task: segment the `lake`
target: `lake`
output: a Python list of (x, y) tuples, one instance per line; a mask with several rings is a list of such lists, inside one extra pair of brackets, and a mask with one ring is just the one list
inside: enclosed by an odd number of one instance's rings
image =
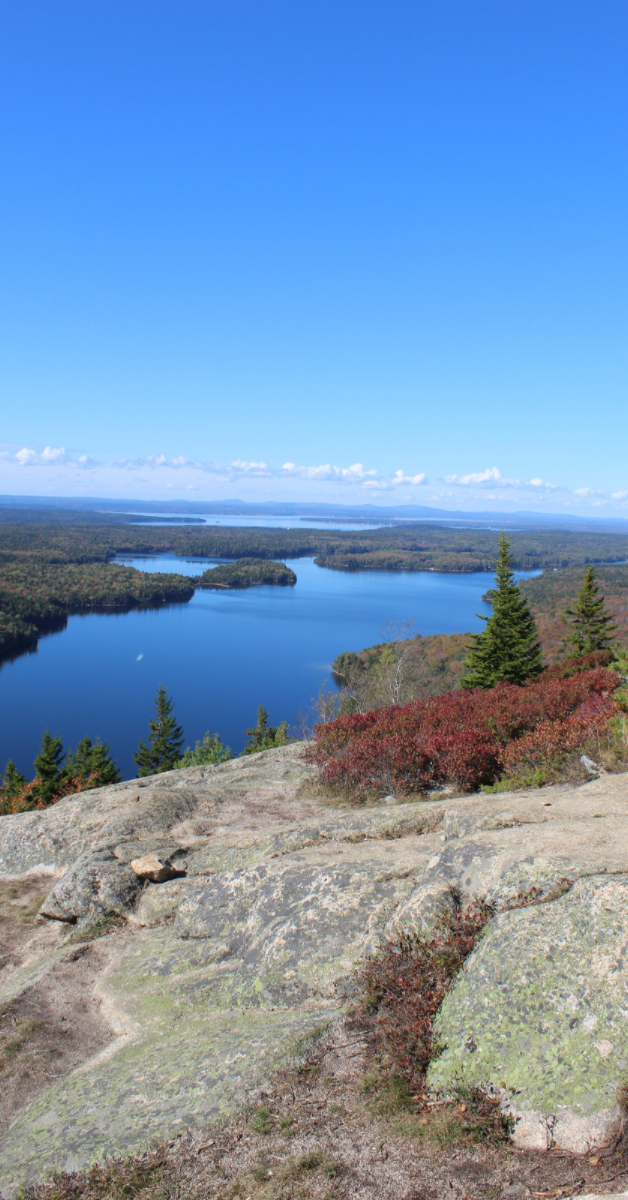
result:
[[(107, 741), (126, 779), (136, 774), (132, 756), (140, 739), (146, 739), (155, 691), (161, 681), (175, 701), (175, 712), (191, 745), (209, 729), (238, 752), (243, 748), (246, 727), (255, 724), (257, 706), (263, 702), (274, 725), (283, 720), (295, 726), (300, 712), (307, 713), (323, 681), (331, 681), (330, 663), (341, 651), (358, 650), (379, 641), (387, 621), (415, 620), (414, 631), (423, 635), (482, 629), (476, 613), (489, 614), (489, 607), (480, 599), (495, 578), (489, 573), (460, 574), (359, 572), (345, 573), (316, 567), (312, 559), (286, 560), (298, 576), (295, 588), (265, 586), (231, 592), (197, 591), (190, 603), (116, 614), (95, 613), (71, 616), (64, 631), (40, 638), (38, 649), (0, 667), (0, 770), (10, 757), (29, 778), (41, 735), (47, 727), (72, 749), (84, 734)], [(169, 555), (118, 559), (143, 570), (201, 574), (211, 560), (188, 560)]]

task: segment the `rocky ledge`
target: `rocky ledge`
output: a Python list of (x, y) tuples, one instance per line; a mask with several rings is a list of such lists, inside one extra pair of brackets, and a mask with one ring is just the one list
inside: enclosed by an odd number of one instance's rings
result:
[(82, 946), (98, 946), (88, 984), (99, 1020), (110, 1033), (61, 1079), (49, 1071), (10, 1124), (0, 1151), (3, 1196), (51, 1168), (73, 1169), (110, 1154), (137, 1152), (153, 1140), (204, 1126), (259, 1096), (275, 1068), (298, 1057), (345, 1008), (354, 991), (354, 968), (360, 957), (400, 930), (428, 931), (446, 908), (485, 896), (495, 913), (437, 1016), (441, 1053), (430, 1066), (430, 1086), (442, 1092), (464, 1083), (490, 1089), (513, 1116), (513, 1141), (520, 1147), (544, 1149), (554, 1146), (582, 1153), (612, 1142), (622, 1127), (621, 1090), (628, 1075), (628, 775), (606, 776), (581, 787), (353, 808), (335, 806), (319, 796), (314, 773), (293, 745), (215, 767), (192, 768), (81, 794), (44, 811), (0, 818), (0, 875), (5, 882), (46, 878), (50, 887), (36, 922), (0, 969), (0, 1005), (54, 991), (60, 970), (69, 970)]

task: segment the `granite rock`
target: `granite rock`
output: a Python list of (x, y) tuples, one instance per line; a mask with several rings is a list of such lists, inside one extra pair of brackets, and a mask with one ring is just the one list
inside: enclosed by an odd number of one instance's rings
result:
[[(47, 871), (52, 887), (41, 911), (51, 921), (85, 923), (108, 911), (123, 919), (97, 943), (104, 965), (96, 987), (116, 1037), (111, 1049), (50, 1086), (18, 1115), (0, 1151), (3, 1196), (52, 1167), (73, 1169), (109, 1154), (138, 1152), (152, 1140), (202, 1126), (257, 1098), (277, 1066), (294, 1060), (345, 1007), (355, 990), (355, 965), (386, 938), (402, 930), (430, 932), (441, 913), (481, 896), (491, 902), (495, 914), (440, 1009), (437, 1023), (442, 1052), (429, 1069), (432, 1089), (451, 1093), (460, 1083), (478, 1085), (497, 1095), (513, 1119), (516, 1144), (586, 1151), (607, 1144), (624, 1120), (615, 1095), (628, 1077), (628, 948), (623, 916), (628, 898), (628, 776), (605, 776), (579, 787), (343, 809), (321, 798), (314, 772), (294, 745), (214, 767), (192, 768), (82, 794), (45, 811), (0, 818), (0, 873), (6, 878)], [(0, 1003), (43, 979), (72, 946), (63, 942), (51, 952), (33, 946), (20, 963), (0, 973)], [(178, 875), (161, 883), (139, 878), (130, 864), (147, 855), (170, 860)]]

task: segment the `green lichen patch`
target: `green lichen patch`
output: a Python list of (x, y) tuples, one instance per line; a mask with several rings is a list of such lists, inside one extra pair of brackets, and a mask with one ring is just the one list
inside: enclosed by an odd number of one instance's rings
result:
[(32, 1104), (13, 1127), (3, 1146), (2, 1185), (8, 1190), (51, 1169), (74, 1170), (112, 1155), (144, 1152), (153, 1140), (171, 1137), (188, 1128), (198, 1129), (246, 1104), (277, 1066), (290, 1060), (300, 1043), (320, 1031), (320, 1013), (312, 1010), (244, 1012), (202, 1015), (177, 1012), (173, 1009), (157, 1018), (141, 1040), (126, 1047), (96, 1071), (79, 1073), (63, 1081)]
[(570, 891), (552, 902), (500, 913), (488, 927), (453, 988), (444, 1001), (435, 1025), (436, 1038), (445, 1048), (429, 1067), (428, 1082), (436, 1090), (488, 1085), (502, 1089), (518, 1110), (554, 1113), (566, 1108), (586, 1116), (614, 1105), (617, 1089), (628, 1074), (628, 934), (625, 917), (628, 895), (628, 877), (580, 879)]

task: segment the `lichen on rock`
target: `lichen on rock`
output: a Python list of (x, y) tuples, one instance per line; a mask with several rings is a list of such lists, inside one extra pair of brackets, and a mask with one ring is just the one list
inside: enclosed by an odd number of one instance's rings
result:
[[(342, 1013), (355, 993), (357, 964), (398, 931), (429, 932), (447, 909), (483, 896), (496, 913), (441, 1007), (436, 1026), (442, 1052), (430, 1066), (429, 1083), (446, 1092), (462, 1082), (491, 1089), (513, 1115), (515, 1140), (526, 1145), (593, 1148), (609, 1141), (622, 1118), (614, 1093), (628, 1075), (628, 1008), (624, 919), (628, 894), (628, 776), (605, 777), (578, 788), (354, 808), (331, 806), (320, 797), (314, 772), (293, 745), (217, 766), (187, 769), (67, 798), (49, 810), (0, 818), (0, 871), (5, 878), (38, 870), (49, 873), (51, 886), (40, 920), (61, 930), (60, 938), (26, 943), (22, 959), (0, 973), (0, 1001), (46, 979), (54, 964), (73, 952), (72, 929), (114, 912), (118, 922), (97, 941), (103, 966), (95, 990), (115, 1036), (105, 1052), (51, 1085), (18, 1115), (1, 1149), (3, 1194), (52, 1167), (68, 1169), (112, 1154), (138, 1152), (154, 1139), (201, 1127), (258, 1096), (273, 1072)], [(151, 856), (176, 868), (176, 877), (160, 883), (134, 873), (131, 863)]]

